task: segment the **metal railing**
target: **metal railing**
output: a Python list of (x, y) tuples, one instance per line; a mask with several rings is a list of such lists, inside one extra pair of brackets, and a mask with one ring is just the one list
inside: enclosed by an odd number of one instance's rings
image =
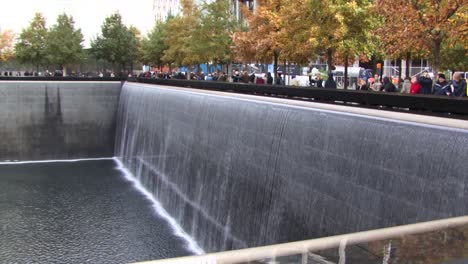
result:
[(200, 256), (193, 256), (144, 262), (146, 264), (174, 263), (183, 264), (196, 264), (247, 263), (325, 263), (329, 264), (334, 263), (342, 264), (347, 263), (422, 263), (426, 264), (437, 263), (446, 263), (450, 261), (463, 259), (467, 262), (456, 262), (459, 263), (468, 263), (468, 236), (468, 216), (458, 217), (380, 229), (343, 235), (308, 240), (260, 247), (213, 253)]

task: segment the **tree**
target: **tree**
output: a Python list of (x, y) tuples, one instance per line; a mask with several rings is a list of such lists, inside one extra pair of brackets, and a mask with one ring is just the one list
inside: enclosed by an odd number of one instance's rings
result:
[[(195, 41), (195, 36), (197, 28), (200, 27), (200, 11), (199, 9), (192, 0), (182, 0), (181, 4), (182, 6), (182, 15), (169, 20), (167, 24), (167, 30), (171, 34), (167, 34), (164, 43), (169, 48), (165, 50), (163, 60), (169, 62), (173, 61), (179, 66), (184, 65), (190, 67), (202, 62), (201, 54), (197, 53), (195, 48), (198, 44)], [(187, 77), (190, 78), (190, 71)]]
[(312, 27), (312, 22), (314, 19), (314, 13), (307, 1), (300, 1), (295, 3), (289, 2), (282, 5), (279, 11), (279, 16), (283, 23), (278, 36), (278, 42), (282, 52), (282, 59), (292, 63), (307, 64), (311, 58), (315, 56), (315, 52), (318, 43), (316, 39), (311, 36), (310, 28)]
[(132, 63), (136, 56), (136, 50), (138, 46), (138, 39), (136, 35), (137, 31), (134, 29), (129, 29), (123, 24), (121, 15), (118, 12), (105, 19), (104, 23), (101, 27), (102, 35), (97, 37), (94, 41), (91, 42), (92, 54), (98, 59), (103, 59), (111, 63), (114, 67), (119, 66), (120, 70), (125, 69), (125, 66)]
[(336, 29), (340, 32), (337, 35), (336, 52), (341, 55), (344, 61), (345, 70), (344, 75), (344, 88), (347, 89), (348, 85), (348, 69), (349, 61), (352, 60), (358, 56), (363, 55), (368, 58), (369, 58), (374, 49), (374, 44), (371, 40), (371, 35), (370, 33), (374, 26), (375, 22), (372, 15), (370, 15), (371, 3), (367, 0), (354, 0), (352, 1), (337, 1), (337, 11), (339, 12), (336, 16), (340, 26)]
[(441, 61), (440, 67), (443, 69), (448, 69), (454, 71), (468, 71), (468, 63), (467, 65), (468, 57), (468, 49), (460, 44), (456, 44), (452, 47), (449, 43), (445, 43), (441, 51)]
[(132, 25), (133, 26), (130, 26), (127, 32), (128, 43), (129, 43), (127, 56), (126, 60), (130, 65), (130, 71), (133, 72), (133, 66), (136, 61), (141, 57), (139, 52), (141, 47), (141, 33), (137, 28)]
[(237, 60), (246, 62), (250, 62), (255, 60), (269, 63), (273, 59), (275, 81), (278, 77), (277, 71), (278, 65), (278, 61), (282, 53), (283, 43), (280, 41), (284, 35), (282, 31), (283, 27), (283, 22), (280, 16), (280, 12), (283, 2), (287, 4), (292, 4), (288, 1), (276, 0), (258, 0), (258, 8), (253, 13), (244, 11), (245, 16), (248, 24), (248, 31), (242, 32), (236, 32), (233, 37), (234, 46), (233, 49)]
[(151, 31), (146, 38), (142, 39), (141, 44), (141, 58), (142, 62), (149, 65), (162, 67), (164, 63), (163, 59), (164, 53), (168, 46), (164, 42), (166, 35), (166, 28), (167, 22), (156, 22)]
[(28, 28), (24, 29), (20, 35), (18, 41), (14, 47), (15, 53), (20, 62), (25, 63), (29, 63), (36, 66), (36, 71), (39, 71), (39, 65), (46, 63), (46, 39), (48, 31), (47, 31), (45, 18), (43, 17), (41, 13), (36, 13)]
[(311, 29), (311, 34), (318, 42), (319, 52), (325, 52), (327, 59), (327, 66), (329, 71), (333, 70), (334, 67), (333, 62), (333, 57), (337, 47), (341, 33), (340, 29), (341, 25), (336, 15), (338, 13), (338, 9), (337, 0), (310, 0), (309, 2), (315, 12), (314, 21), (313, 25)]
[(232, 40), (231, 35), (240, 27), (230, 11), (229, 6), (230, 0), (216, 0), (209, 3), (204, 3), (202, 6), (200, 24), (194, 37), (196, 45), (194, 48), (197, 53), (202, 54), (202, 59), (206, 62), (212, 61), (216, 64), (226, 64), (232, 62), (232, 51), (231, 53)]
[(63, 72), (64, 77), (67, 75), (67, 67), (80, 62), (83, 57), (83, 48), (81, 43), (83, 42), (83, 36), (80, 29), (74, 29), (74, 22), (72, 17), (65, 14), (60, 14), (57, 19), (57, 23), (50, 30), (47, 36), (46, 41), (47, 59), (52, 63), (59, 65)]
[(437, 75), (440, 64), (440, 57), (443, 41), (449, 38), (456, 38), (464, 41), (464, 45), (466, 46), (466, 37), (468, 33), (467, 29), (466, 14), (468, 11), (468, 1), (464, 0), (409, 0), (412, 10), (417, 13), (418, 17), (417, 21), (423, 33), (423, 40), (426, 44), (430, 52), (432, 63), (433, 72)]
[[(372, 12), (370, 12), (371, 3), (367, 0), (310, 0), (310, 4), (315, 11), (314, 22), (311, 31), (311, 35), (317, 39), (319, 50), (317, 52), (324, 51), (327, 58), (327, 64), (329, 71), (333, 70), (334, 66), (333, 60), (335, 55), (340, 55), (347, 66), (349, 60), (353, 59), (359, 55), (369, 56), (374, 46), (370, 33), (375, 23), (373, 19)], [(345, 67), (345, 82), (347, 79), (347, 67)]]
[[(399, 0), (394, 1), (376, 0), (377, 9), (384, 19), (385, 23), (379, 30), (386, 49), (388, 54), (393, 55), (392, 57), (401, 57), (405, 55), (408, 61), (412, 53), (416, 53), (430, 57), (432, 64), (433, 72), (437, 74), (441, 61), (441, 53), (444, 46), (449, 47), (449, 43), (445, 44), (449, 40), (451, 48), (457, 45), (467, 46), (467, 40), (468, 28), (467, 24), (468, 2), (465, 0)], [(405, 14), (401, 16), (395, 16), (395, 14)]]
[(0, 31), (0, 62), (5, 61), (6, 61), (11, 58), (14, 54), (13, 49), (13, 44), (14, 34), (11, 30), (7, 30), (5, 31)]

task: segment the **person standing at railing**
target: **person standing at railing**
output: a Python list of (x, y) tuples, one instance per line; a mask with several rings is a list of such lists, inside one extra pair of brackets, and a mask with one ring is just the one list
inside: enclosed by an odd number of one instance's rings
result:
[(395, 92), (397, 91), (396, 87), (390, 79), (389, 77), (384, 77), (383, 80), (383, 86), (381, 87), (381, 91), (386, 92)]
[(270, 71), (269, 73), (268, 71), (267, 78), (267, 84), (272, 85), (273, 83), (273, 78)]
[(444, 92), (445, 94), (449, 96), (466, 97), (467, 95), (467, 89), (468, 89), (466, 80), (461, 78), (461, 73), (457, 72), (453, 74), (453, 75), (451, 83), (445, 87)]
[(325, 83), (325, 88), (336, 89), (337, 89), (337, 85), (334, 79), (333, 78), (333, 73), (330, 72), (328, 75), (328, 78)]
[(377, 73), (374, 77), (374, 79), (371, 85), (370, 86), (371, 90), (377, 92), (381, 90), (382, 84), (381, 82), (378, 74)]
[(433, 94), (436, 95), (446, 95), (444, 92), (445, 87), (448, 85), (446, 78), (444, 74), (439, 74), (438, 76), (438, 80), (434, 85), (433, 90)]
[(432, 94), (432, 84), (433, 84), (432, 80), (429, 75), (428, 71), (423, 71), (423, 72), (418, 80), (418, 81), (421, 85), (421, 90), (420, 88), (419, 94)]
[(416, 76), (412, 76), (411, 80), (410, 93), (411, 94), (418, 94), (421, 88), (421, 84), (419, 83), (417, 78)]
[(320, 72), (318, 72), (317, 74), (316, 72), (315, 84), (317, 88), (323, 88), (323, 82), (322, 77)]
[(408, 77), (406, 77), (403, 82), (401, 91), (400, 92), (400, 93), (407, 94), (410, 92), (411, 82), (410, 78)]
[(358, 84), (357, 82), (356, 90), (365, 91), (369, 90), (368, 89), (366, 82), (363, 78), (358, 78)]

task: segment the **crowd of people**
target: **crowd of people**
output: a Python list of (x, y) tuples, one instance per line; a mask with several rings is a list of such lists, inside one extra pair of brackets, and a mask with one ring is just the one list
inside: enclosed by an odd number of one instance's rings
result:
[[(452, 79), (448, 80), (445, 75), (441, 73), (437, 75), (437, 80), (433, 81), (427, 71), (423, 71), (421, 74), (405, 78), (398, 88), (389, 77), (380, 78), (378, 74), (366, 81), (362, 78), (358, 78), (355, 86), (356, 90), (363, 91), (386, 92), (397, 92), (402, 93), (431, 95), (464, 97), (468, 96), (468, 91), (467, 82), (460, 72), (456, 72), (452, 75)], [(280, 72), (275, 80), (272, 73), (260, 74), (251, 73), (234, 69), (230, 75), (222, 71), (217, 71), (212, 73), (206, 74), (202, 71), (200, 72), (190, 73), (190, 80), (218, 81), (223, 82), (248, 83), (274, 85), (285, 85), (285, 80)], [(314, 76), (309, 76), (309, 87), (321, 88), (336, 89), (337, 85), (336, 81), (332, 73), (328, 73), (328, 78), (324, 81), (321, 73), (315, 73)], [(186, 74), (182, 72), (175, 72), (171, 73), (154, 71), (155, 72), (146, 71), (136, 75), (127, 72), (128, 77), (153, 78), (170, 79), (187, 79)], [(44, 73), (32, 72), (27, 71), (22, 74), (18, 72), (5, 71), (2, 76), (63, 76), (61, 71), (50, 72), (46, 70)], [(96, 77), (115, 77), (114, 73), (109, 71), (95, 73)], [(288, 84), (292, 86), (300, 86), (299, 80), (293, 74)], [(89, 77), (94, 74), (76, 74), (73, 72), (68, 75), (75, 77)], [(126, 75), (125, 72), (117, 75), (121, 77)]]
[(452, 77), (452, 80), (447, 80), (446, 75), (441, 73), (437, 75), (437, 80), (434, 82), (427, 71), (423, 71), (419, 76), (413, 76), (410, 78), (405, 78), (400, 88), (393, 84), (392, 80), (388, 77), (384, 77), (381, 82), (379, 75), (375, 75), (368, 83), (363, 79), (359, 78), (356, 86), (356, 90), (368, 90), (378, 92), (396, 92), (412, 94), (421, 94), (428, 95), (449, 96), (464, 97), (468, 96), (468, 88), (466, 79), (463, 79), (460, 72), (455, 72)]

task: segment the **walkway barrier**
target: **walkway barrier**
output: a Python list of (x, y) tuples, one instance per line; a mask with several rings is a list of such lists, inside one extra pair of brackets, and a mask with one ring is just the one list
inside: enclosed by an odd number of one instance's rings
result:
[(286, 86), (274, 85), (264, 85), (237, 83), (206, 81), (197, 81), (173, 79), (154, 79), (137, 78), (128, 80), (134, 82), (192, 88), (197, 89), (232, 92), (265, 96), (271, 96), (299, 100), (319, 101), (322, 103), (327, 103), (377, 109), (390, 111), (407, 112), (435, 116), (439, 116), (462, 119), (468, 119), (468, 97), (455, 97), (424, 95), (411, 95), (407, 94), (349, 90)]
[(230, 251), (209, 254), (201, 256), (194, 256), (154, 261), (140, 262), (144, 264), (196, 264), (259, 263), (290, 263), (313, 264), (328, 264), (337, 263), (341, 264), (392, 263), (422, 263), (426, 264), (445, 263), (468, 263), (468, 216), (452, 218), (373, 230), (349, 234), (281, 244)]

